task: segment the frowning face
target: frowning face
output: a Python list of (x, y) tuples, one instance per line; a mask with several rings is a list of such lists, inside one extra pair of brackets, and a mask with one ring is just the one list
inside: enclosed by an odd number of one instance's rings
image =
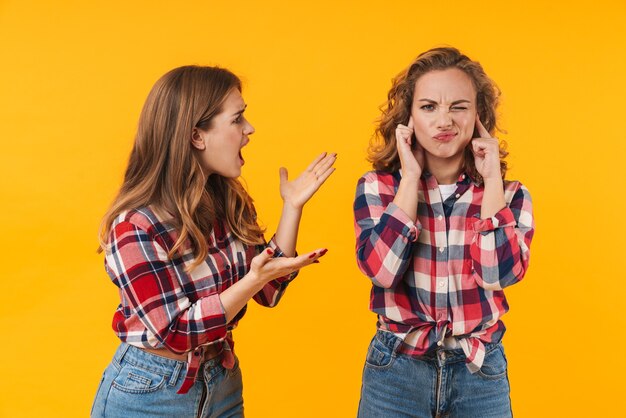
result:
[(413, 118), (414, 130), (418, 143), (424, 148), (426, 158), (449, 159), (456, 162), (462, 161), (464, 149), (471, 140), (473, 135), (476, 115), (476, 91), (470, 77), (461, 70), (454, 68), (443, 70), (431, 71), (421, 76), (417, 81), (415, 86), (411, 113)]

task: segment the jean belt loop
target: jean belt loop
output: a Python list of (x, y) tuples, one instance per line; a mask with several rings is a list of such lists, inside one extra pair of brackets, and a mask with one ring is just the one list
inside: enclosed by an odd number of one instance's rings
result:
[(398, 354), (400, 348), (403, 341), (402, 339), (396, 336), (395, 337), (394, 341), (393, 352), (394, 354)]
[(121, 364), (123, 360), (123, 359), (130, 348), (131, 347), (128, 343), (123, 342), (118, 350), (118, 351), (114, 357), (116, 361), (116, 362), (121, 368)]
[(175, 386), (182, 371), (185, 365), (182, 361), (178, 361), (177, 360), (176, 365), (168, 382), (169, 387), (170, 386)]

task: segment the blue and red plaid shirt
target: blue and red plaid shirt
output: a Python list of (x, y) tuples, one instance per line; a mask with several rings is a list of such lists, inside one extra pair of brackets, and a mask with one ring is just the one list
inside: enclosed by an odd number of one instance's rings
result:
[[(178, 237), (178, 232), (168, 223), (161, 219), (148, 207), (122, 213), (113, 221), (105, 258), (105, 269), (119, 290), (121, 302), (113, 317), (113, 329), (120, 340), (134, 346), (152, 348), (166, 348), (176, 354), (188, 353), (188, 368), (184, 383), (178, 393), (186, 393), (195, 381), (205, 345), (222, 344), (224, 349), (222, 364), (229, 369), (234, 365), (233, 344), (230, 334), (247, 310), (245, 306), (228, 324), (219, 294), (241, 279), (249, 270), (251, 259), (268, 245), (250, 246), (243, 244), (222, 222), (216, 222), (208, 239), (209, 252), (204, 262), (189, 272), (185, 271), (195, 259), (188, 239), (181, 254), (170, 260), (168, 254)], [(271, 281), (252, 298), (259, 304), (270, 307), (277, 304), (290, 281), (297, 273)], [(268, 244), (275, 252), (275, 256), (281, 256), (282, 252), (272, 238)]]
[(354, 203), (357, 263), (360, 269), (372, 282), (370, 309), (377, 314), (379, 330), (392, 332), (403, 340), (399, 350), (407, 355), (421, 356), (441, 346), (448, 348), (462, 348), (470, 371), (475, 372), (482, 366), (485, 352), (484, 343), (500, 342), (506, 328), (500, 318), (509, 309), (503, 289), (521, 280), (527, 271), (529, 259), (529, 248), (534, 231), (531, 197), (527, 189), (518, 181), (504, 181), (504, 192), (507, 206), (488, 219), (480, 219), (483, 188), (464, 173), (458, 178), (456, 192), (443, 202), (435, 177), (424, 172), (419, 184), (417, 221), (413, 222), (393, 201), (401, 179), (401, 172), (370, 171), (359, 179)]

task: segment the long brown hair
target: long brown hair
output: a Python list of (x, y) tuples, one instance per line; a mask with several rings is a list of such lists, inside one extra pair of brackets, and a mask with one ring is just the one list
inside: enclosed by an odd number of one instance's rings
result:
[[(414, 91), (417, 80), (423, 75), (430, 71), (457, 68), (463, 71), (470, 77), (477, 93), (476, 102), (478, 114), (484, 126), (492, 135), (498, 130), (496, 109), (499, 101), (500, 91), (494, 82), (487, 76), (479, 62), (470, 59), (456, 48), (448, 47), (440, 47), (431, 49), (419, 55), (408, 68), (399, 73), (392, 81), (392, 86), (388, 93), (388, 100), (381, 108), (382, 113), (375, 134), (370, 143), (368, 154), (368, 159), (376, 170), (392, 172), (400, 169), (400, 161), (396, 147), (395, 131), (398, 124), (407, 124), (411, 113)], [(463, 170), (479, 182), (483, 181), (476, 169), (470, 144), (465, 150), (465, 154)], [(506, 143), (500, 142), (500, 160), (501, 172), (503, 179), (507, 170), (507, 162), (503, 159), (509, 154), (506, 150)], [(478, 136), (476, 130), (473, 136)]]
[(170, 259), (184, 249), (185, 240), (190, 240), (195, 257), (191, 269), (202, 263), (208, 254), (207, 238), (212, 229), (213, 222), (218, 219), (223, 220), (237, 237), (248, 245), (261, 243), (263, 231), (257, 224), (251, 198), (238, 179), (230, 179), (214, 174), (207, 179), (192, 149), (191, 141), (193, 127), (204, 130), (210, 129), (213, 118), (221, 112), (223, 103), (231, 90), (235, 88), (241, 91), (241, 83), (237, 76), (225, 69), (216, 67), (184, 66), (172, 70), (159, 79), (149, 93), (140, 116), (137, 132), (123, 182), (119, 192), (103, 219), (99, 233), (100, 246), (99, 251), (105, 250), (113, 221), (124, 211), (150, 206), (168, 212), (174, 217), (171, 221), (179, 232), (177, 241), (169, 253)]

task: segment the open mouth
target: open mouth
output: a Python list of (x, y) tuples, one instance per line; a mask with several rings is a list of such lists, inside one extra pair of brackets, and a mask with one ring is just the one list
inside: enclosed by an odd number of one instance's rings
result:
[(240, 150), (238, 154), (240, 161), (240, 162), (242, 166), (245, 162), (245, 161), (242, 155), (241, 150)]

